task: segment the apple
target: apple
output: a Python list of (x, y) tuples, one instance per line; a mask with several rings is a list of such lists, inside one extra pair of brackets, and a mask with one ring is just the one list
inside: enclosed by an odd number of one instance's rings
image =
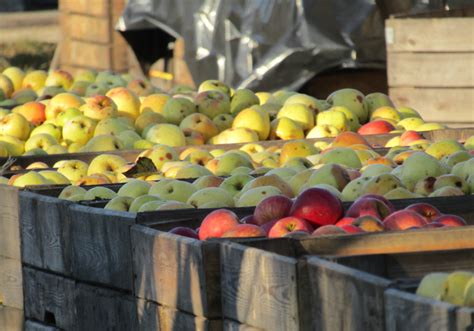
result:
[(386, 204), (380, 200), (375, 198), (367, 197), (363, 196), (356, 200), (349, 208), (346, 213), (346, 217), (352, 217), (357, 218), (363, 216), (372, 216), (378, 218), (376, 219), (384, 220), (391, 212), (390, 208)]
[(186, 146), (186, 141), (184, 133), (180, 130), (178, 126), (171, 124), (155, 124), (147, 130), (145, 134), (145, 138), (153, 143), (158, 144), (162, 144), (174, 147)]
[(117, 196), (117, 193), (111, 189), (106, 187), (101, 186), (97, 186), (90, 189), (86, 192), (84, 193), (83, 200), (108, 200), (112, 199)]
[(113, 101), (117, 107), (119, 115), (128, 117), (134, 120), (139, 116), (140, 112), (140, 101), (136, 94), (128, 89), (124, 87), (116, 87), (109, 90), (106, 94), (106, 96), (113, 100)]
[(38, 185), (44, 185), (53, 184), (53, 182), (47, 179), (43, 176), (37, 172), (33, 171), (29, 171), (29, 172), (24, 173), (11, 177), (9, 183), (7, 184), (12, 185), (18, 187), (22, 187)]
[(26, 118), (20, 114), (16, 113), (11, 113), (0, 119), (0, 135), (6, 135), (11, 136), (17, 138), (21, 140), (26, 140), (29, 136), (31, 129), (30, 124)]
[(154, 195), (144, 194), (134, 198), (134, 200), (130, 206), (129, 211), (129, 212), (138, 213), (142, 206), (149, 202), (159, 201), (163, 203), (166, 202), (161, 200), (159, 196)]
[(280, 219), (288, 216), (291, 209), (293, 203), (291, 199), (283, 195), (276, 195), (263, 199), (256, 207), (254, 213), (254, 217), (256, 225), (262, 225), (266, 223), (271, 221)]
[(193, 193), (198, 190), (190, 183), (178, 180), (172, 179), (163, 179), (151, 185), (148, 194), (154, 195), (158, 195), (161, 199), (166, 200), (173, 200), (185, 203)]
[(35, 70), (26, 74), (24, 78), (23, 77), (22, 86), (24, 88), (31, 88), (35, 91), (38, 92), (45, 86), (45, 82), (47, 77), (47, 73), (43, 70)]
[(264, 199), (268, 197), (277, 195), (281, 195), (283, 193), (276, 187), (267, 185), (265, 186), (260, 186), (256, 187), (246, 190), (242, 190), (240, 194), (235, 197), (236, 201), (235, 206), (238, 207), (246, 207), (255, 206), (259, 203)]
[(68, 145), (69, 144), (74, 143), (85, 144), (93, 137), (96, 124), (94, 120), (83, 115), (81, 115), (72, 118), (65, 123), (62, 130), (62, 136)]
[(168, 232), (170, 233), (178, 235), (195, 239), (199, 239), (198, 233), (193, 229), (188, 227), (176, 227), (172, 229)]
[(183, 131), (187, 129), (199, 132), (204, 136), (204, 140), (206, 141), (219, 133), (218, 127), (216, 125), (210, 118), (203, 114), (198, 113), (194, 113), (189, 115), (182, 120), (179, 126)]
[(367, 232), (362, 229), (356, 226), (351, 224), (346, 224), (348, 225), (342, 225), (341, 228), (342, 229), (347, 233), (351, 234), (362, 233)]
[(118, 136), (122, 131), (129, 130), (134, 130), (133, 126), (119, 118), (107, 118), (100, 120), (95, 127), (94, 134), (95, 136), (99, 135), (110, 134), (116, 135)]
[(440, 216), (442, 215), (440, 211), (434, 206), (428, 203), (416, 203), (410, 205), (405, 208), (405, 210), (410, 210), (415, 212), (419, 214), (425, 219), (427, 223), (431, 223), (432, 222)]
[(65, 89), (66, 90), (70, 88), (73, 83), (74, 80), (72, 75), (68, 72), (64, 70), (57, 69), (49, 73), (47, 77), (45, 82), (45, 86), (59, 86)]
[(239, 224), (222, 234), (221, 238), (227, 238), (248, 237), (266, 237), (266, 235), (265, 231), (261, 229), (258, 225), (250, 224)]
[(320, 188), (309, 188), (304, 191), (296, 198), (290, 211), (290, 215), (293, 216), (302, 218), (314, 224), (320, 225), (335, 224), (343, 215), (343, 209), (341, 200), (328, 191)]
[(61, 127), (58, 126), (52, 123), (46, 123), (46, 122), (38, 126), (31, 131), (30, 136), (31, 137), (37, 134), (45, 133), (48, 134), (53, 137), (58, 141), (60, 141), (62, 137)]
[(51, 98), (45, 109), (45, 115), (47, 120), (52, 120), (56, 119), (59, 114), (69, 108), (80, 108), (84, 103), (81, 97), (71, 93), (60, 93)]
[(30, 137), (25, 143), (25, 151), (27, 151), (31, 150), (35, 148), (39, 148), (45, 150), (45, 151), (50, 147), (54, 145), (57, 145), (58, 143), (55, 138), (48, 134), (44, 133), (40, 134), (37, 134)]
[(164, 106), (161, 114), (165, 118), (166, 122), (171, 124), (178, 125), (180, 124), (182, 120), (196, 111), (196, 107), (193, 102), (185, 98), (171, 98), (167, 100)]
[(245, 128), (253, 130), (258, 134), (260, 140), (266, 140), (270, 133), (270, 120), (268, 114), (258, 106), (252, 106), (254, 107), (244, 109), (237, 114), (233, 121), (232, 128)]
[(12, 67), (8, 67), (1, 73), (4, 75), (8, 77), (12, 83), (13, 85), (14, 90), (16, 91), (21, 89), (23, 80), (25, 76), (25, 74), (23, 70), (17, 67), (11, 66)]
[(146, 181), (138, 179), (132, 179), (126, 183), (118, 190), (117, 195), (122, 196), (129, 196), (133, 198), (136, 198), (143, 195), (148, 194), (148, 192), (151, 186), (151, 184)]
[(87, 175), (88, 164), (81, 160), (77, 160), (71, 159), (73, 160), (63, 160), (59, 165), (55, 164), (53, 168), (57, 168), (57, 171), (62, 174), (72, 182), (76, 182), (83, 178), (83, 177)]
[(224, 178), (213, 175), (206, 175), (198, 178), (192, 183), (198, 190), (203, 188), (210, 187), (219, 187), (222, 183), (224, 180)]
[(4, 93), (2, 93), (6, 98), (10, 98), (14, 91), (14, 87), (13, 83), (10, 79), (10, 78), (3, 74), (0, 74), (0, 91)]
[(22, 115), (30, 122), (34, 125), (39, 125), (46, 120), (45, 114), (45, 110), (46, 106), (39, 102), (35, 101), (31, 101), (13, 109), (12, 112), (17, 113)]
[(134, 199), (132, 197), (124, 196), (117, 196), (112, 199), (105, 205), (104, 209), (111, 210), (128, 212), (129, 208), (132, 203)]
[(218, 91), (229, 97), (230, 97), (231, 92), (231, 88), (226, 85), (222, 82), (218, 80), (206, 80), (201, 83), (198, 88), (198, 92), (200, 93), (206, 91)]
[(328, 224), (330, 225), (325, 225), (317, 228), (317, 229), (312, 232), (311, 236), (315, 236), (313, 237), (319, 236), (332, 235), (345, 234), (347, 233), (341, 226)]
[(312, 129), (315, 125), (315, 119), (314, 112), (309, 108), (303, 104), (290, 104), (283, 106), (280, 110), (277, 115), (277, 119), (285, 117), (290, 119), (297, 123), (304, 131), (308, 131)]
[(110, 154), (102, 154), (95, 157), (90, 163), (87, 172), (88, 175), (97, 174), (108, 172), (117, 173), (117, 171), (127, 163), (125, 159), (118, 155)]
[(275, 238), (282, 237), (290, 232), (297, 231), (303, 231), (309, 233), (313, 232), (313, 228), (308, 222), (301, 218), (293, 216), (289, 216), (278, 220), (271, 228), (268, 234), (268, 238)]
[(81, 194), (84, 195), (88, 191), (82, 187), (74, 185), (68, 185), (61, 191), (58, 197), (60, 199), (69, 200), (69, 198), (75, 195)]
[(160, 114), (162, 114), (164, 106), (169, 99), (171, 98), (168, 94), (162, 93), (155, 93), (157, 94), (152, 94), (145, 97), (141, 103), (140, 110), (141, 114), (148, 111)]
[(384, 231), (384, 226), (382, 222), (377, 218), (373, 216), (369, 215), (359, 217), (353, 221), (352, 225), (353, 225), (367, 232), (379, 232)]
[(217, 238), (221, 237), (224, 233), (233, 228), (239, 224), (237, 215), (231, 211), (224, 209), (217, 209), (206, 216), (202, 222), (199, 231), (199, 239), (204, 240), (211, 238)]
[(232, 115), (228, 114), (223, 114), (215, 116), (212, 120), (213, 122), (216, 126), (220, 132), (221, 132), (232, 127), (233, 117)]
[(221, 188), (215, 187), (209, 187), (198, 190), (191, 195), (187, 201), (187, 204), (194, 206), (197, 208), (205, 208), (203, 206), (213, 201), (213, 206), (217, 208), (228, 207), (234, 207), (234, 201), (231, 195), (225, 190)]
[(380, 119), (379, 120), (375, 120), (367, 123), (360, 127), (357, 132), (362, 135), (381, 134), (386, 134), (396, 129), (395, 128), (390, 122)]
[(110, 117), (114, 117), (118, 115), (118, 110), (116, 105), (112, 99), (106, 96), (102, 95), (98, 95), (86, 99), (86, 103), (81, 106), (80, 109), (84, 115), (95, 120), (99, 120)]
[(435, 223), (439, 223), (442, 224), (446, 226), (462, 226), (467, 225), (467, 222), (462, 218), (456, 215), (446, 214), (445, 215), (441, 215), (436, 218), (431, 222)]
[(405, 230), (414, 227), (422, 227), (427, 224), (426, 220), (422, 216), (417, 213), (413, 211), (407, 210), (401, 210), (393, 213), (386, 217), (383, 221), (385, 229), (390, 230)]

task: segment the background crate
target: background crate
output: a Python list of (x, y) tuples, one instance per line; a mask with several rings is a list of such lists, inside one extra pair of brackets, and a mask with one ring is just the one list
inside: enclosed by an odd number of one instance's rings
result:
[(471, 32), (474, 24), (474, 6), (473, 8), (407, 16), (399, 16), (390, 18), (386, 22), (387, 63), (389, 94), (397, 105), (408, 105), (420, 111), (423, 118), (427, 121), (441, 122), (450, 125), (474, 125), (474, 45)]

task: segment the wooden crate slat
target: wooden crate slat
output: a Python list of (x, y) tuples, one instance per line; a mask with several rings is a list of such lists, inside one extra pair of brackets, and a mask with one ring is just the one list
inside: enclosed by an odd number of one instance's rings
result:
[(62, 61), (60, 62), (68, 65), (93, 66), (101, 70), (112, 69), (111, 53), (112, 49), (112, 44), (95, 44), (81, 41), (66, 39), (61, 44), (61, 55)]
[(171, 307), (175, 307), (198, 316), (213, 318), (220, 316), (220, 293), (219, 282), (214, 278), (219, 276), (219, 252), (216, 243), (207, 243), (158, 231), (147, 227), (137, 225), (132, 227), (131, 233), (133, 250), (133, 263), (135, 283), (135, 292), (138, 297), (153, 301)]
[(295, 330), (299, 329), (298, 320), (298, 309), (296, 260), (255, 249), (237, 245), (231, 249), (226, 245), (221, 245), (221, 276), (223, 315), (227, 318), (259, 328), (270, 330)]
[(23, 310), (6, 306), (4, 305), (0, 305), (0, 329), (4, 330), (19, 331), (24, 331), (24, 325), (23, 321), (24, 319)]
[(442, 330), (454, 330), (455, 306), (448, 303), (433, 300), (395, 289), (388, 289), (385, 293), (385, 315), (386, 319), (385, 328), (388, 331), (411, 330), (425, 330), (429, 331)]
[(22, 281), (21, 262), (22, 261), (3, 257), (0, 257), (0, 305), (4, 305), (9, 307), (21, 309), (23, 308), (23, 294)]
[(59, 331), (61, 330), (53, 326), (42, 324), (38, 322), (30, 320), (26, 320), (28, 321), (25, 321), (25, 326), (24, 331)]
[(299, 306), (304, 310), (300, 312), (300, 324), (302, 330), (382, 330), (384, 318), (384, 290), (390, 285), (390, 281), (355, 269), (323, 260), (313, 256), (305, 259), (299, 264), (298, 288), (300, 301)]
[(431, 122), (439, 122), (446, 123), (463, 121), (474, 125), (474, 88), (425, 88), (403, 87), (390, 87), (389, 92), (390, 96), (397, 105), (408, 105), (418, 110), (425, 120)]
[(129, 291), (133, 289), (132, 263), (130, 233), (130, 228), (135, 222), (135, 216), (131, 213), (125, 213), (78, 205), (71, 205), (70, 210), (72, 257), (72, 274), (75, 279), (97, 283)]
[(223, 322), (224, 330), (227, 331), (262, 331), (265, 329), (261, 329), (257, 328), (244, 324), (239, 323), (231, 320), (225, 319)]
[(84, 15), (75, 14), (71, 14), (66, 18), (64, 20), (63, 32), (67, 33), (68, 38), (78, 40), (84, 41), (88, 41), (100, 43), (107, 43), (111, 42), (111, 35), (110, 24), (109, 20), (101, 18), (96, 17), (92, 17)]
[(455, 314), (456, 320), (456, 330), (462, 331), (467, 330), (474, 330), (474, 307), (461, 307), (456, 310)]
[(25, 317), (46, 323), (53, 323), (58, 327), (67, 330), (72, 330), (76, 324), (75, 317), (76, 313), (74, 299), (75, 301), (75, 283), (73, 280), (24, 266), (23, 271), (24, 275), (25, 301)]
[(93, 4), (88, 0), (59, 0), (59, 11), (66, 13), (73, 13), (84, 14), (93, 16), (106, 17), (109, 15), (110, 11), (111, 0), (96, 0)]
[[(386, 21), (387, 50), (390, 52), (399, 52), (403, 51), (412, 52), (474, 52), (474, 45), (472, 35), (467, 32), (472, 31), (472, 27), (474, 23), (474, 18), (460, 18), (448, 18), (402, 19), (390, 19)], [(429, 38), (426, 37), (429, 30)]]
[(474, 87), (474, 52), (470, 53), (403, 53), (389, 52), (387, 55), (387, 63), (388, 81), (390, 87), (402, 87), (406, 86), (425, 87)]
[(19, 202), (18, 193), (19, 195), (19, 189), (11, 186), (0, 184), (0, 211), (1, 209), (0, 218), (0, 233), (3, 234), (0, 243), (0, 256), (6, 257), (18, 260), (21, 260), (20, 243), (20, 227), (18, 218)]
[(52, 197), (23, 190), (20, 194), (20, 219), (22, 223), (21, 229), (22, 241), (22, 261), (26, 264), (65, 275), (71, 275), (71, 248), (69, 206), (72, 205), (70, 201), (62, 200)]

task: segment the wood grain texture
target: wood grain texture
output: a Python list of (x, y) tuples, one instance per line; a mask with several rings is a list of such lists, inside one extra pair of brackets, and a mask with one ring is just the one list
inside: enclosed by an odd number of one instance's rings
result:
[(23, 296), (22, 279), (21, 262), (18, 260), (6, 258), (0, 256), (0, 305), (8, 306), (14, 308), (23, 309)]
[(439, 122), (446, 123), (463, 121), (474, 125), (474, 113), (471, 111), (474, 104), (474, 89), (470, 88), (426, 88), (404, 87), (391, 87), (389, 90), (389, 95), (396, 105), (409, 105), (420, 112), (425, 121), (432, 122)]
[(63, 33), (67, 33), (68, 37), (75, 40), (88, 41), (98, 43), (108, 43), (112, 41), (111, 36), (114, 32), (112, 29), (111, 22), (107, 19), (77, 14), (69, 14), (63, 21), (62, 28), (63, 26)]
[(43, 269), (53, 271), (65, 275), (71, 275), (72, 271), (71, 265), (70, 224), (69, 208), (71, 202), (33, 192), (23, 191), (20, 195), (20, 210), (22, 243), (23, 249), (22, 254), (23, 262), (30, 265)]
[(78, 205), (71, 205), (70, 210), (72, 257), (72, 274), (75, 279), (97, 283), (129, 291), (133, 290), (132, 253), (130, 235), (130, 228), (135, 222), (135, 216), (131, 213), (125, 213)]
[(76, 13), (89, 15), (93, 16), (106, 17), (109, 15), (110, 5), (111, 0), (99, 0), (95, 1), (93, 7), (88, 0), (60, 0), (58, 4), (59, 4), (59, 10), (63, 13)]
[[(474, 24), (474, 18), (462, 18), (438, 18), (398, 19), (387, 19), (385, 28), (388, 34), (393, 34), (393, 42), (389, 42), (388, 37), (387, 48), (387, 52), (474, 52), (474, 48), (472, 27)], [(430, 31), (430, 37), (426, 38), (426, 31)]]
[(437, 301), (394, 289), (388, 289), (385, 293), (385, 314), (386, 318), (385, 325), (385, 330), (390, 331), (421, 330), (426, 331), (449, 330), (454, 330), (455, 311), (456, 307), (448, 303)]
[(51, 324), (66, 330), (73, 330), (76, 322), (75, 293), (75, 281), (35, 269), (24, 267), (23, 270), (24, 279), (25, 311), (25, 317), (39, 321), (46, 324)]
[(390, 285), (390, 281), (361, 271), (320, 259), (316, 257), (308, 257), (300, 262), (298, 270), (299, 274), (298, 286), (301, 326), (302, 330), (383, 330), (384, 324), (384, 290)]
[(261, 329), (250, 326), (249, 325), (241, 324), (237, 322), (229, 320), (224, 320), (223, 323), (223, 329), (226, 331), (262, 331), (265, 329)]
[(295, 330), (299, 329), (298, 310), (296, 259), (281, 256), (261, 250), (247, 247), (238, 244), (224, 243), (221, 247), (221, 278), (223, 313), (224, 319), (230, 319), (259, 328), (271, 330)]
[(204, 242), (159, 231), (157, 230), (137, 225), (132, 227), (131, 233), (133, 250), (133, 266), (135, 282), (135, 293), (138, 297), (147, 299), (169, 307), (174, 307), (197, 316), (203, 316), (211, 318), (219, 317), (221, 313), (219, 271), (219, 254), (218, 243)]
[(26, 320), (28, 321), (25, 321), (25, 326), (24, 331), (58, 331), (61, 329), (56, 328), (56, 327), (44, 324), (42, 324), (38, 322), (30, 320)]
[(186, 330), (209, 331), (219, 331), (223, 329), (221, 319), (208, 319), (204, 317), (200, 316), (196, 316), (180, 311), (176, 309), (164, 306), (158, 306), (158, 311), (160, 323), (160, 330)]
[(420, 252), (429, 251), (463, 249), (474, 248), (474, 227), (470, 226), (465, 227), (438, 229), (436, 231), (424, 230), (397, 232), (390, 232), (345, 236), (329, 236), (317, 238), (303, 239), (297, 243), (296, 248), (299, 255), (311, 254), (318, 255), (336, 255), (345, 256), (369, 254)]
[(20, 245), (20, 241), (19, 208), (19, 189), (8, 185), (0, 184), (0, 211), (1, 209), (0, 218), (0, 233), (2, 233), (2, 240), (0, 240), (0, 256), (21, 260)]
[(455, 315), (455, 326), (457, 331), (469, 331), (474, 330), (474, 307), (461, 307), (456, 310)]
[(387, 64), (388, 82), (390, 87), (453, 87), (474, 87), (474, 52), (470, 53), (387, 53)]
[(0, 330), (16, 331), (20, 331), (24, 330), (24, 325), (23, 321), (24, 319), (23, 310), (2, 305), (0, 305)]
[(76, 313), (75, 330), (122, 330), (126, 331), (138, 329), (138, 318), (136, 304), (134, 297), (119, 291), (88, 285), (81, 283), (77, 283), (75, 300), (76, 308)]

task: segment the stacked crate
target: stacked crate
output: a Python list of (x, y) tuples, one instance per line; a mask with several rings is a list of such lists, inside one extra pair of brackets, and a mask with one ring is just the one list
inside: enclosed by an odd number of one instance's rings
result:
[(398, 105), (409, 105), (420, 111), (424, 120), (432, 122), (440, 122), (450, 125), (473, 126), (474, 120), (474, 8), (468, 9), (396, 17), (386, 20), (387, 67), (390, 98)]
[(57, 55), (58, 66), (73, 73), (81, 69), (110, 70), (116, 72), (124, 72), (128, 70), (129, 64), (129, 50), (126, 42), (120, 34), (115, 29), (115, 25), (123, 10), (125, 5), (125, 0), (98, 0), (93, 2), (85, 0), (59, 0), (60, 20), (60, 24), (62, 35), (58, 56)]

